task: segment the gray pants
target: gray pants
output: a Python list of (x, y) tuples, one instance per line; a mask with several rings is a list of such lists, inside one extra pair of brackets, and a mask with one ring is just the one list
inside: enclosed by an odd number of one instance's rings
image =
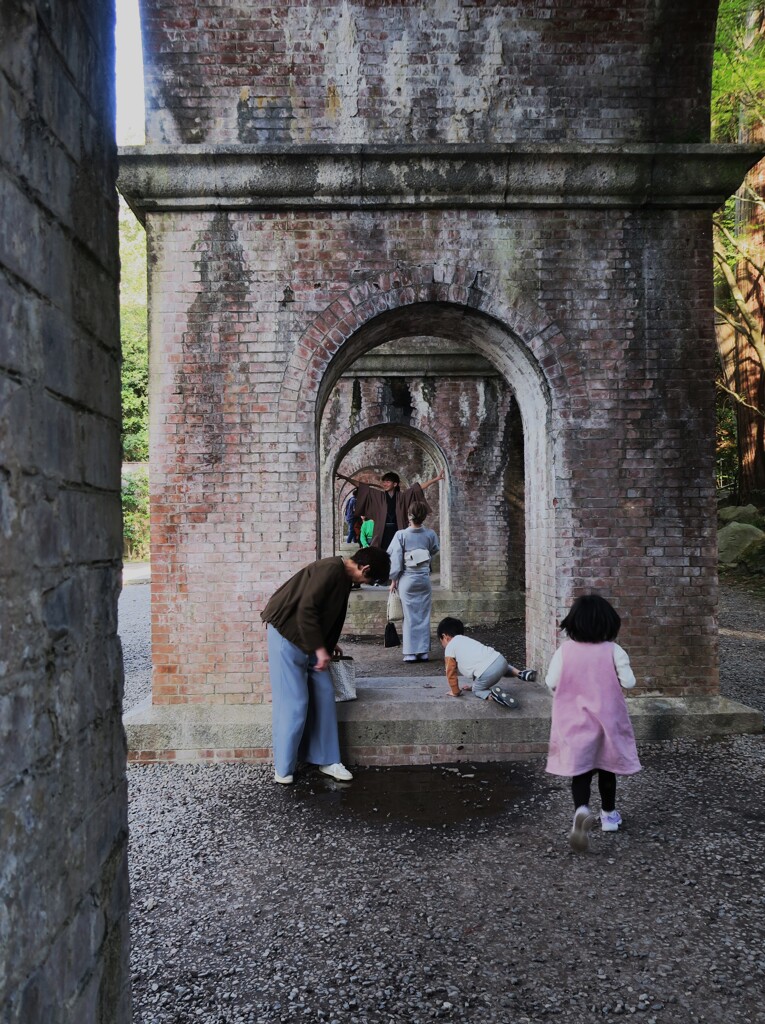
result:
[(267, 628), (270, 679), (272, 692), (272, 739), (274, 767), (279, 775), (286, 776), (294, 772), (298, 760), (321, 765), (333, 764), (340, 761), (338, 730), (333, 685), (328, 671), (318, 672), (315, 667), (316, 656), (304, 652), (281, 635), (270, 623)]
[(502, 679), (509, 667), (508, 663), (504, 657), (499, 655), (483, 673), (477, 678), (473, 682), (472, 688), (474, 695), (482, 699), (488, 699), (490, 688)]

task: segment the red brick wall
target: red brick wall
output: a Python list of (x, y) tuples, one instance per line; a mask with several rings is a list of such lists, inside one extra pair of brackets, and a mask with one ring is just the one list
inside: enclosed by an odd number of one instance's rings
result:
[(331, 143), (639, 141), (697, 142), (708, 139), (709, 79), (717, 0), (637, 0), (621, 4), (608, 0), (524, 0), (510, 4), (489, 0), (401, 0), (330, 3), (302, 0), (265, 5), (251, 1), (201, 4), (195, 0), (141, 0), (147, 61), (148, 141), (176, 143)]
[(333, 357), (340, 352), (360, 355), (380, 342), (425, 332), (468, 343), (493, 363), (517, 397), (524, 426), (528, 659), (543, 666), (556, 644), (555, 624), (575, 594), (594, 587), (613, 600), (624, 619), (622, 641), (631, 653), (641, 687), (670, 694), (713, 692), (717, 687), (714, 619), (716, 600), (713, 464), (713, 345), (708, 214), (701, 212), (599, 210), (473, 211), (168, 214), (149, 217), (152, 270), (152, 445), (155, 701), (235, 702), (260, 700), (266, 691), (263, 634), (257, 613), (286, 576), (316, 556), (320, 528), (317, 425), (331, 385), (342, 373)]

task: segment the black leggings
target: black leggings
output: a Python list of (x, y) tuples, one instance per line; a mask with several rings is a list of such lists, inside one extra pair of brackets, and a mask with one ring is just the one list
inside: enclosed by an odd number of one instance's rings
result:
[(598, 772), (598, 786), (601, 799), (602, 811), (611, 812), (615, 809), (616, 776), (613, 772), (595, 769), (572, 778), (572, 794), (575, 808), (589, 804), (592, 778)]

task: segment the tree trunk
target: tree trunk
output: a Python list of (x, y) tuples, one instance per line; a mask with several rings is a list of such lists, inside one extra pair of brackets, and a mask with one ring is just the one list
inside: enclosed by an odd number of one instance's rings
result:
[[(765, 500), (765, 419), (754, 410), (765, 408), (765, 376), (761, 361), (749, 337), (736, 331), (733, 343), (735, 353), (730, 380), (733, 388), (747, 404), (736, 403), (739, 461), (738, 493), (741, 503)], [(740, 261), (737, 267), (736, 278), (747, 308), (761, 327), (765, 322), (765, 212), (761, 205), (750, 200), (751, 195), (765, 196), (765, 161), (761, 161), (748, 175), (736, 204), (736, 235), (744, 240), (752, 258)], [(746, 142), (765, 141), (765, 128), (760, 124), (747, 132)]]
[[(750, 407), (765, 408), (765, 369), (749, 338), (738, 333), (737, 341), (736, 389), (748, 405), (737, 404), (737, 422), (739, 457), (739, 502), (765, 501), (765, 419)], [(765, 209), (761, 203), (751, 201), (752, 196), (765, 197), (765, 161), (761, 161), (748, 175), (736, 204), (736, 233), (747, 243), (752, 259), (740, 261), (737, 268), (737, 280), (748, 309), (759, 324), (762, 340), (762, 328), (765, 321)], [(750, 30), (752, 39), (762, 34), (765, 21), (765, 11), (761, 2), (751, 4)], [(742, 142), (765, 142), (765, 125), (758, 121), (742, 130)]]

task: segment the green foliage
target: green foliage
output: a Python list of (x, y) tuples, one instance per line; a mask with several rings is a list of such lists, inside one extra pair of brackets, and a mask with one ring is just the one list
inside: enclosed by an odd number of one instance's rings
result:
[(735, 492), (738, 478), (738, 449), (736, 413), (731, 400), (724, 394), (718, 391), (716, 403), (716, 484), (718, 488), (726, 488)]
[(125, 461), (146, 461), (148, 457), (148, 412), (149, 390), (147, 309), (146, 270), (146, 243), (143, 229), (125, 204), (121, 202), (119, 223), (120, 231), (121, 282), (120, 291), (120, 314), (122, 353), (122, 402), (123, 420), (122, 431), (123, 457)]
[[(715, 233), (715, 244), (724, 252), (727, 263), (734, 271), (740, 256), (730, 238), (735, 236), (736, 220), (736, 196), (730, 196), (716, 214), (714, 219)], [(720, 266), (715, 258), (713, 265), (716, 305), (733, 315), (735, 311), (735, 303), (727, 285)]]
[(765, 119), (765, 35), (763, 31), (763, 8), (751, 0), (721, 0), (719, 7), (712, 79), (712, 101), (711, 134), (713, 142), (735, 143), (748, 135), (748, 129)]
[[(759, 0), (720, 0), (719, 5), (712, 80), (711, 137), (714, 142), (735, 143), (762, 137), (762, 125), (765, 118), (765, 5)], [(750, 326), (737, 301), (735, 283), (740, 263), (747, 252), (747, 239), (741, 232), (753, 221), (742, 204), (759, 202), (759, 198), (747, 182), (736, 197), (730, 197), (715, 216), (715, 299), (719, 325), (738, 324), (745, 335)], [(741, 484), (740, 476), (742, 459), (751, 453), (741, 452), (737, 434), (737, 423), (740, 412), (734, 397), (725, 393), (726, 381), (721, 377), (718, 381), (716, 437), (717, 462), (716, 473), (718, 486), (737, 490)]]
[(146, 314), (145, 308), (133, 305), (127, 306), (123, 304), (121, 312), (122, 364), (122, 439), (124, 460), (130, 462), (143, 462), (148, 460), (148, 356)]
[(147, 469), (141, 468), (124, 477), (122, 483), (123, 547), (123, 557), (127, 560), (149, 560), (149, 481)]

